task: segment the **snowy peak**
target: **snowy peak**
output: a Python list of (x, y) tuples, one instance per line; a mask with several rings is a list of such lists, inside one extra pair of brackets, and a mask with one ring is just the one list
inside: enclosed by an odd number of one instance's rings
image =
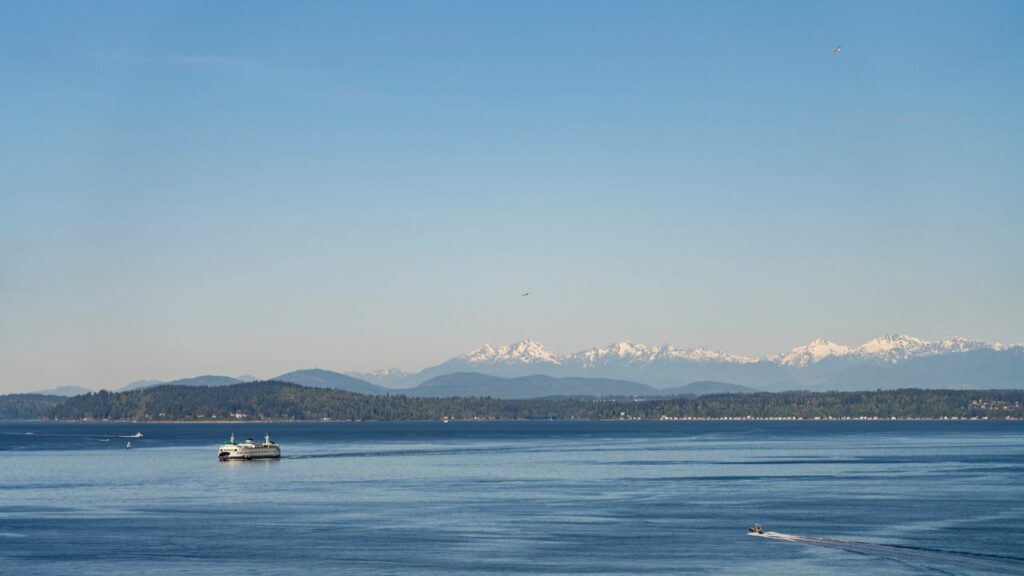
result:
[(793, 348), (790, 352), (770, 359), (785, 366), (804, 367), (833, 356), (845, 356), (851, 352), (851, 348), (825, 339), (818, 338), (806, 345)]
[(935, 354), (945, 353), (968, 352), (983, 349), (991, 349), (997, 351), (1003, 351), (1006, 347), (999, 343), (990, 343), (980, 340), (973, 340), (960, 337), (950, 337), (935, 343), (931, 346)]
[(683, 350), (667, 344), (657, 348), (640, 343), (634, 343), (627, 341), (621, 341), (602, 347), (595, 348), (569, 355), (566, 360), (584, 366), (597, 366), (611, 363), (638, 364), (648, 364), (665, 360), (684, 360), (700, 362), (723, 362), (744, 363), (757, 361), (755, 359), (733, 355), (700, 347)]
[(381, 379), (408, 377), (409, 373), (401, 369), (394, 368), (389, 368), (385, 369), (378, 369), (365, 374)]
[(997, 351), (1006, 349), (1004, 345), (959, 337), (950, 337), (937, 342), (897, 333), (874, 338), (856, 347), (847, 346), (819, 338), (806, 345), (795, 347), (788, 353), (771, 357), (768, 359), (784, 366), (802, 368), (831, 357), (844, 357), (855, 360), (891, 364), (917, 357), (967, 352), (986, 349)]
[(756, 362), (756, 359), (729, 354), (700, 347), (683, 350), (667, 344), (657, 347), (626, 341), (614, 342), (606, 346), (594, 348), (566, 355), (555, 354), (540, 343), (530, 340), (526, 340), (510, 345), (497, 347), (486, 344), (455, 359), (469, 364), (492, 365), (538, 364), (542, 363), (555, 364), (571, 367), (591, 367), (611, 365), (645, 365), (663, 361), (681, 360), (700, 362), (718, 362), (741, 363)]
[(407, 380), (414, 376), (414, 374), (395, 368), (373, 370), (369, 372), (346, 371), (343, 375), (348, 376), (378, 385), (401, 387), (405, 384)]
[(629, 341), (622, 341), (610, 345), (606, 350), (618, 357), (625, 358), (650, 357), (657, 354), (657, 349), (642, 343), (635, 344)]
[(870, 340), (857, 347), (853, 352), (859, 356), (889, 363), (895, 363), (919, 355), (928, 353), (931, 343), (925, 340), (902, 334), (891, 334)]
[(656, 358), (659, 350), (641, 343), (637, 344), (627, 341), (613, 343), (604, 347), (597, 347), (569, 355), (566, 359), (583, 366), (595, 366), (614, 362), (637, 363), (649, 362)]
[(461, 356), (459, 359), (472, 364), (518, 364), (523, 363), (527, 364), (546, 363), (560, 364), (561, 358), (539, 343), (528, 339), (506, 346), (494, 347), (488, 344)]
[(668, 357), (702, 362), (754, 363), (758, 359), (744, 356), (728, 354), (724, 352), (708, 349), (701, 346), (684, 350), (680, 350), (670, 346), (666, 346), (664, 354)]
[(487, 366), (510, 366), (552, 364), (568, 369), (610, 367), (643, 367), (656, 364), (681, 362), (743, 364), (765, 361), (792, 368), (804, 368), (830, 358), (841, 358), (851, 361), (890, 364), (916, 357), (968, 352), (985, 349), (999, 351), (1007, 349), (1002, 345), (959, 337), (946, 338), (940, 341), (931, 341), (899, 333), (878, 337), (854, 347), (819, 338), (805, 345), (794, 347), (789, 352), (760, 359), (731, 354), (702, 347), (683, 349), (667, 344), (657, 347), (625, 340), (565, 355), (556, 354), (538, 342), (528, 339), (513, 344), (497, 347), (487, 344), (454, 359), (470, 365)]

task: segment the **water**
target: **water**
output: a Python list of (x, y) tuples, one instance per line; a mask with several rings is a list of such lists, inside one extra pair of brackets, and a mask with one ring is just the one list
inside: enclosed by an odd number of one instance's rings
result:
[[(1024, 425), (1019, 422), (589, 422), (198, 424), (75, 424), (0, 422), (0, 574), (68, 575), (377, 574), (479, 575), (500, 574), (1024, 574)], [(232, 432), (241, 437), (272, 433), (286, 457), (279, 461), (219, 463), (215, 447)], [(744, 534), (754, 520), (776, 534), (761, 539)], [(144, 434), (125, 452), (126, 436)]]

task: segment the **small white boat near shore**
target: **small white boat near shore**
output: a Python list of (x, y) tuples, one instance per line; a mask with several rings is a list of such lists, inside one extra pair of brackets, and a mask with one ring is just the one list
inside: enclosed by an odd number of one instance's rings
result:
[(243, 442), (236, 442), (234, 434), (232, 434), (227, 444), (220, 445), (218, 456), (219, 461), (238, 460), (271, 459), (280, 458), (280, 449), (278, 445), (270, 439), (269, 434), (265, 435), (264, 441), (257, 445), (252, 438), (248, 438)]

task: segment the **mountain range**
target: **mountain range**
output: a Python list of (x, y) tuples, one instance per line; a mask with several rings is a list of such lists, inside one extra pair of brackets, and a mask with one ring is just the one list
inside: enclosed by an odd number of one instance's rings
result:
[(92, 392), (92, 390), (78, 386), (61, 386), (59, 387), (36, 391), (35, 394), (50, 396), (54, 396), (71, 397)]
[[(462, 372), (437, 376), (412, 388), (396, 389), (376, 385), (341, 373), (320, 369), (309, 369), (290, 372), (270, 379), (279, 382), (286, 382), (310, 387), (334, 389), (370, 395), (399, 394), (416, 397), (489, 397), (501, 399), (520, 399), (556, 396), (642, 396), (646, 397), (724, 393), (752, 393), (760, 390), (723, 382), (695, 382), (688, 385), (666, 389), (658, 389), (645, 384), (623, 380), (577, 377), (553, 377), (541, 375), (506, 378), (474, 372)], [(257, 380), (253, 378), (207, 375), (170, 381), (149, 380), (134, 382), (119, 390), (126, 391), (140, 390), (162, 385), (177, 386), (223, 386)], [(47, 391), (51, 395), (73, 396), (90, 392), (88, 389), (67, 387), (63, 394)]]
[(1024, 388), (1024, 345), (1007, 346), (959, 337), (930, 341), (902, 334), (889, 334), (851, 347), (820, 338), (784, 353), (758, 358), (731, 354), (700, 347), (684, 349), (670, 345), (654, 346), (624, 341), (565, 355), (556, 354), (537, 342), (528, 340), (500, 347), (486, 345), (416, 373), (409, 373), (394, 369), (377, 372), (346, 374), (380, 385), (395, 388), (408, 388), (442, 375), (463, 372), (475, 372), (509, 378), (533, 375), (618, 379), (642, 383), (658, 388), (670, 388), (698, 381), (726, 382), (771, 391), (795, 389), (846, 390), (904, 387), (935, 388)]
[(522, 399), (558, 396), (589, 396), (608, 397), (612, 396), (647, 397), (686, 395), (702, 395), (724, 393), (754, 393), (760, 390), (723, 382), (694, 382), (684, 386), (661, 389), (633, 381), (601, 378), (569, 377), (555, 377), (543, 375), (535, 375), (507, 378), (473, 372), (458, 372), (435, 377), (413, 388), (401, 391), (406, 395), (421, 397), (451, 397), (484, 396), (501, 399)]
[(569, 377), (561, 378), (542, 375), (523, 376), (515, 378), (505, 378), (473, 372), (459, 372), (436, 377), (404, 392), (408, 395), (422, 397), (453, 397), (484, 396), (503, 399), (521, 399), (557, 396), (622, 396), (655, 395), (659, 392), (651, 386), (630, 381), (609, 379)]
[[(385, 394), (393, 392), (391, 389), (340, 373), (321, 369), (308, 369), (294, 371), (272, 378), (272, 380), (287, 382), (313, 387), (340, 389), (363, 394)], [(122, 387), (117, 391), (128, 391), (144, 389), (162, 385), (187, 386), (219, 386), (261, 380), (255, 376), (245, 375), (236, 377), (215, 375), (204, 375), (170, 381), (152, 380), (139, 380)], [(48, 394), (70, 396), (92, 391), (79, 387), (65, 387), (59, 390), (75, 391), (72, 393), (60, 394), (56, 391), (40, 391)]]
[(151, 380), (153, 379), (135, 381), (119, 389), (119, 391), (127, 391), (144, 389), (159, 385), (208, 386), (219, 386), (233, 384), (247, 381), (256, 380), (256, 378), (236, 377), (213, 375), (203, 375), (194, 377), (186, 378), (171, 381)]
[[(299, 370), (276, 376), (273, 380), (367, 394), (404, 394), (414, 396), (488, 395), (504, 398), (520, 398), (532, 395), (655, 395), (796, 390), (872, 390), (880, 388), (1024, 388), (1024, 345), (1009, 346), (957, 337), (934, 341), (892, 333), (851, 347), (820, 338), (781, 354), (759, 358), (730, 354), (701, 347), (685, 349), (666, 344), (658, 347), (624, 341), (564, 355), (556, 354), (538, 342), (527, 340), (504, 346), (485, 345), (415, 373), (392, 369), (365, 373), (355, 372), (340, 373), (321, 369)], [(207, 375), (171, 381), (144, 380), (131, 383), (120, 390), (140, 389), (162, 384), (201, 386), (219, 386), (258, 379), (251, 376), (225, 376)]]

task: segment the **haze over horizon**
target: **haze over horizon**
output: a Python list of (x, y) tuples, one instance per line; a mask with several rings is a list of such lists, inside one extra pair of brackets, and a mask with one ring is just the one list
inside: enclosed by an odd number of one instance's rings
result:
[(461, 2), (391, 6), (370, 2), (293, 6), (184, 2), (39, 3), (11, 1), (0, 7), (0, 394), (72, 384), (95, 388), (141, 379), (248, 373), (266, 377), (301, 368), (416, 370), (480, 346), (532, 339), (563, 353), (621, 340), (711, 349), (758, 357), (783, 352), (819, 337), (853, 345), (890, 332), (936, 340), (955, 335), (1012, 345), (1024, 342), (1024, 161), (1024, 5), (1014, 2), (900, 4), (628, 3), (576, 2), (507, 5)]
[[(29, 392), (84, 388), (94, 390), (120, 390), (165, 383), (202, 381), (201, 385), (220, 385), (225, 378), (237, 381), (272, 380), (293, 372), (328, 372), (347, 375), (392, 389), (407, 389), (430, 378), (433, 374), (414, 379), (418, 374), (437, 373), (439, 367), (453, 361), (459, 364), (438, 374), (469, 371), (493, 374), (492, 368), (505, 364), (524, 367), (533, 365), (537, 368), (516, 370), (533, 375), (549, 375), (547, 367), (564, 362), (571, 366), (590, 362), (583, 359), (591, 354), (619, 356), (626, 364), (637, 360), (645, 364), (666, 354), (672, 357), (682, 357), (699, 362), (723, 362), (727, 364), (767, 362), (798, 369), (827, 358), (855, 358), (860, 355), (864, 361), (890, 365), (913, 358), (954, 355), (973, 350), (1015, 351), (1019, 357), (1024, 344), (1012, 344), (965, 338), (957, 336), (934, 340), (922, 339), (907, 334), (891, 333), (852, 346), (822, 338), (769, 355), (749, 356), (698, 346), (686, 348), (667, 343), (652, 345), (644, 342), (624, 340), (573, 351), (553, 350), (532, 339), (497, 345), (488, 343), (410, 370), (395, 366), (364, 370), (352, 370), (344, 367), (319, 365), (304, 366), (263, 375), (231, 373), (214, 374), (202, 373), (189, 373), (159, 378), (146, 377), (127, 382), (107, 382), (87, 386), (75, 385), (57, 386), (43, 390), (39, 388), (24, 390)], [(976, 375), (983, 381), (991, 376), (985, 368)], [(765, 386), (771, 383), (755, 381), (746, 383), (752, 386)], [(906, 382), (907, 386), (918, 387), (922, 382)], [(388, 382), (389, 376), (398, 376), (398, 382)], [(605, 374), (596, 374), (596, 378), (609, 377)], [(646, 378), (632, 376), (639, 382)]]

